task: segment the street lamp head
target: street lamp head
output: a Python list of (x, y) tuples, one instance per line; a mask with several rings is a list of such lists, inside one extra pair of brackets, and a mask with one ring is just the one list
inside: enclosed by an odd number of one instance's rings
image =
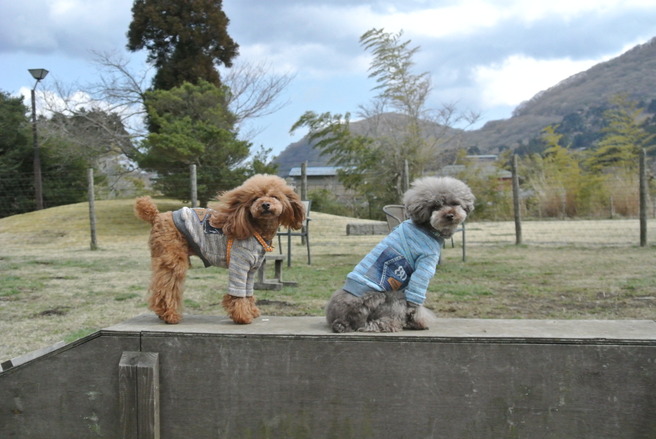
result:
[(39, 81), (45, 78), (49, 71), (45, 69), (28, 69), (28, 70), (35, 80)]

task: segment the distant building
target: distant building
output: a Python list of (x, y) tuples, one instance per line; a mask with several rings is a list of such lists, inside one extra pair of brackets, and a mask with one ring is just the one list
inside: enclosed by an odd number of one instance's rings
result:
[[(307, 185), (308, 192), (313, 190), (324, 189), (329, 191), (338, 197), (346, 194), (347, 193), (346, 189), (342, 186), (337, 177), (338, 171), (341, 167), (327, 166), (319, 166), (315, 167), (306, 167)], [(297, 188), (301, 188), (301, 167), (292, 167), (289, 173), (288, 178)]]

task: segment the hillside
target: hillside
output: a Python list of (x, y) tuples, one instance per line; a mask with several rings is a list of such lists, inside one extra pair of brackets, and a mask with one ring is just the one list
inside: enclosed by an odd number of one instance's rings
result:
[[(291, 144), (272, 161), (279, 165), (278, 174), (282, 176), (287, 176), (291, 168), (299, 166), (306, 160), (309, 166), (325, 166), (329, 165), (330, 156), (321, 154), (318, 149), (314, 149), (306, 136), (299, 141)], [(357, 134), (371, 136), (383, 136), (393, 138), (401, 131), (398, 127), (404, 124), (404, 116), (393, 113), (385, 113), (378, 116), (353, 122), (350, 125), (351, 131)], [(446, 136), (453, 138), (463, 133), (463, 131), (449, 128), (429, 121), (424, 121), (422, 127), (425, 134), (430, 137), (439, 138)]]
[[(636, 46), (618, 57), (596, 65), (585, 71), (572, 76), (550, 88), (537, 94), (529, 100), (521, 104), (515, 109), (511, 118), (487, 122), (481, 129), (463, 132), (462, 144), (472, 147), (477, 147), (480, 153), (495, 153), (504, 148), (516, 148), (521, 142), (525, 143), (537, 136), (545, 126), (577, 117), (578, 118), (597, 112), (615, 95), (623, 94), (634, 100), (647, 104), (656, 98), (656, 87), (654, 87), (654, 71), (656, 71), (656, 37), (645, 44)], [(303, 160), (308, 160), (310, 166), (321, 166), (327, 164), (328, 159), (319, 155), (305, 139), (291, 145), (273, 161), (280, 165), (280, 174), (285, 175), (291, 167), (298, 166)], [(583, 138), (593, 138), (589, 133), (584, 133)], [(358, 124), (366, 125), (367, 121), (362, 121)]]
[(625, 94), (631, 99), (644, 102), (648, 102), (656, 98), (653, 73), (656, 69), (656, 38), (626, 52), (618, 57), (596, 65), (586, 71), (573, 75), (551, 88), (539, 93), (531, 99), (519, 105), (509, 119), (489, 122), (480, 129), (466, 133), (467, 143), (487, 152), (493, 152), (501, 145), (513, 147), (520, 141), (525, 141), (537, 135), (544, 126), (559, 122), (569, 115), (582, 112), (591, 108), (602, 106), (612, 97), (619, 94)]

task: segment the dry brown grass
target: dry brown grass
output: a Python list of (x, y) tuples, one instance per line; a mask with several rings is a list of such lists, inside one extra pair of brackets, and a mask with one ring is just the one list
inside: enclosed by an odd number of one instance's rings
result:
[[(556, 221), (527, 222), (522, 225), (525, 245), (514, 246), (514, 223), (470, 223), (467, 228), (468, 260), (462, 264), (458, 238), (454, 250), (447, 246), (444, 264), (431, 284), (427, 305), (442, 316), (469, 318), (534, 318), (653, 319), (656, 314), (656, 253), (654, 247), (638, 248), (638, 222), (634, 220), (607, 221)], [(149, 277), (148, 226), (132, 215), (132, 200), (97, 201), (99, 251), (89, 251), (88, 211), (85, 203), (0, 219), (0, 361), (61, 341), (70, 340), (148, 311), (144, 300)], [(294, 266), (284, 271), (285, 279), (299, 281), (299, 287), (258, 294), (263, 312), (270, 315), (321, 315), (323, 306), (331, 293), (342, 284), (344, 277), (367, 251), (380, 240), (382, 236), (346, 236), (346, 224), (356, 220), (313, 212), (311, 226), (313, 266), (305, 265), (303, 246), (294, 244)], [(186, 312), (197, 314), (223, 314), (219, 304), (227, 278), (225, 270), (214, 268), (206, 269), (196, 260), (188, 278), (185, 299)], [(649, 242), (656, 242), (656, 222), (651, 219)], [(174, 201), (159, 201), (162, 210), (178, 207)]]

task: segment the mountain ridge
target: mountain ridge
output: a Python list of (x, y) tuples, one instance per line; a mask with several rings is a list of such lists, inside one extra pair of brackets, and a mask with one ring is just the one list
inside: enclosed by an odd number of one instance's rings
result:
[[(544, 127), (559, 123), (569, 116), (576, 113), (581, 114), (593, 108), (606, 106), (611, 98), (620, 94), (644, 103), (656, 99), (656, 88), (653, 83), (656, 69), (656, 37), (647, 42), (633, 47), (615, 58), (599, 63), (584, 71), (577, 73), (538, 93), (514, 108), (511, 118), (489, 121), (479, 129), (462, 132), (460, 144), (484, 154), (494, 154), (509, 148), (513, 150), (538, 136)], [(330, 157), (321, 155), (305, 138), (291, 144), (272, 161), (279, 165), (279, 174), (285, 176), (291, 168), (307, 160), (309, 166), (328, 166)], [(353, 124), (367, 124), (367, 119)]]

